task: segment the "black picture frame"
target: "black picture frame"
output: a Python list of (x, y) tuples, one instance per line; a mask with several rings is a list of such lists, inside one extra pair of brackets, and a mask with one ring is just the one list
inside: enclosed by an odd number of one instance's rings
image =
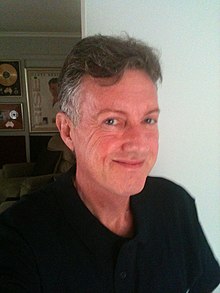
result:
[(20, 61), (18, 60), (0, 60), (0, 97), (21, 97), (22, 95), (21, 77), (20, 66)]

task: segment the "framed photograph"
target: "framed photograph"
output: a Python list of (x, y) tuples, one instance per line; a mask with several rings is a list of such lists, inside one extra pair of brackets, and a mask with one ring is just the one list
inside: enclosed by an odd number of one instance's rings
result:
[(0, 103), (0, 131), (5, 130), (9, 131), (14, 130), (24, 130), (23, 115), (23, 108), (21, 103)]
[(30, 132), (54, 132), (58, 131), (56, 127), (55, 118), (58, 111), (58, 80), (60, 69), (58, 68), (25, 68), (25, 78), (26, 82), (28, 103), (29, 119)]
[(4, 61), (0, 60), (0, 96), (9, 97), (13, 96), (20, 97), (22, 96), (21, 83), (20, 65), (20, 61)]

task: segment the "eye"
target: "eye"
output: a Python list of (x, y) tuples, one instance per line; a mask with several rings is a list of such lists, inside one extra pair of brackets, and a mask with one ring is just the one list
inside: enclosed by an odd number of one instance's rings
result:
[(108, 125), (116, 125), (117, 124), (117, 120), (113, 118), (108, 118), (110, 119), (105, 120), (105, 124)]
[(149, 125), (153, 125), (157, 123), (157, 120), (152, 118), (146, 118), (145, 121), (145, 123)]

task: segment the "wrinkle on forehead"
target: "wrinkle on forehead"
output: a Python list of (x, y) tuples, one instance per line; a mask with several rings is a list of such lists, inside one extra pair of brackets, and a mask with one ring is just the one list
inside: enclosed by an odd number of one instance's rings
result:
[[(103, 103), (107, 103), (108, 107), (117, 107), (118, 103), (121, 107), (121, 100), (124, 100), (124, 107), (126, 107), (127, 103), (125, 100), (129, 100), (129, 97), (136, 100), (138, 103), (138, 97), (143, 95), (143, 92), (146, 92), (146, 98), (150, 104), (155, 102), (153, 98), (157, 96), (157, 89), (155, 84), (151, 80), (147, 73), (142, 70), (126, 70), (119, 80), (113, 77), (107, 78), (95, 78), (88, 75), (84, 76), (81, 85), (81, 92), (82, 102), (84, 105), (88, 103), (88, 106), (90, 109), (101, 103), (103, 107)], [(113, 98), (117, 95), (117, 99)]]

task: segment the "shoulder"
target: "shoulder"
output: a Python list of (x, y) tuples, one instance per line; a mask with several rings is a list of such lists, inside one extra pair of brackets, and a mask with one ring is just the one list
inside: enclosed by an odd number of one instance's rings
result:
[(148, 177), (144, 191), (145, 202), (150, 205), (149, 212), (151, 212), (151, 220), (153, 224), (153, 231), (157, 231), (164, 240), (160, 242), (161, 247), (169, 242), (169, 244), (175, 252), (175, 255), (181, 260), (183, 257), (185, 262), (184, 266), (188, 270), (188, 274), (194, 287), (190, 292), (211, 292), (219, 281), (220, 275), (219, 266), (214, 257), (199, 221), (195, 203), (195, 201), (185, 188), (176, 183), (164, 178), (152, 177)]
[(194, 199), (184, 187), (168, 179), (160, 177), (148, 177), (146, 183), (144, 190), (145, 193), (148, 193), (162, 201), (164, 200), (168, 202), (178, 203), (193, 204), (195, 200)]
[(49, 184), (45, 187), (38, 190), (32, 193), (25, 195), (17, 202), (13, 206), (9, 208), (0, 215), (0, 223), (5, 224), (16, 227), (23, 227), (32, 226), (26, 224), (32, 224), (34, 227), (38, 225), (47, 223), (55, 218), (59, 216), (59, 208), (58, 197), (62, 196), (64, 197), (66, 193), (66, 190), (71, 188), (71, 184), (66, 183), (71, 182), (68, 174), (64, 174), (54, 182)]
[(33, 193), (28, 194), (24, 196), (12, 206), (5, 211), (0, 215), (0, 224), (4, 224), (8, 226), (21, 228), (25, 228), (28, 224), (32, 223), (39, 226), (39, 222), (43, 222), (47, 217), (54, 209), (55, 204), (55, 200), (54, 194), (49, 192), (49, 190), (42, 189)]
[(164, 178), (156, 177), (148, 177), (144, 188), (142, 192), (143, 196), (143, 200), (145, 203), (145, 207), (149, 206), (160, 219), (167, 220), (173, 222), (177, 221), (183, 224), (184, 222), (189, 224), (189, 227), (192, 223), (196, 223), (198, 221), (198, 217), (196, 207), (195, 200), (184, 187), (170, 180)]
[(177, 183), (166, 178), (160, 177), (156, 177), (148, 176), (146, 181), (146, 185), (157, 188), (158, 190), (162, 190), (162, 189), (167, 191), (167, 190), (175, 192), (176, 191), (180, 191), (185, 193), (186, 191), (184, 187)]

